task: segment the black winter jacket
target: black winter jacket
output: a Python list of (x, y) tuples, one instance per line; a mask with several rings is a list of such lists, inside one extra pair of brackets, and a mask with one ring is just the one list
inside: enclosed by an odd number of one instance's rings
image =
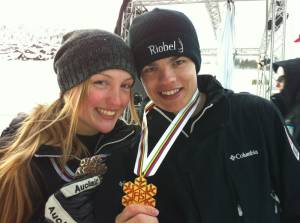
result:
[[(72, 180), (76, 170), (79, 165), (79, 161), (75, 159), (71, 159), (67, 164), (64, 169), (61, 170), (56, 159), (62, 155), (61, 149), (46, 145), (42, 145), (32, 159), (31, 165), (34, 175), (37, 180), (43, 195), (44, 199), (38, 200), (34, 203), (35, 212), (31, 219), (28, 223), (33, 223), (44, 222), (44, 207), (48, 197), (57, 191), (64, 185)], [(134, 125), (127, 125), (123, 120), (118, 120), (114, 129), (109, 134), (98, 134), (94, 136), (79, 136), (80, 141), (85, 144), (91, 154), (103, 154), (107, 162), (110, 162), (111, 157), (115, 154), (124, 149), (132, 147), (132, 143), (136, 142), (137, 138), (139, 135), (139, 128)], [(4, 145), (7, 139), (13, 137), (14, 133), (25, 116), (22, 119), (16, 118), (9, 127), (3, 131), (0, 139)], [(101, 141), (97, 140), (101, 137)], [(34, 199), (34, 191), (32, 195)], [(97, 148), (94, 147), (97, 143)]]
[[(229, 90), (224, 90), (214, 78), (208, 75), (199, 75), (198, 84), (199, 91), (207, 95), (207, 102), (204, 109), (190, 120), (176, 140), (168, 154), (155, 175), (147, 178), (148, 182), (157, 186), (158, 192), (156, 196), (157, 207), (160, 212), (158, 218), (160, 223), (259, 223), (293, 223), (300, 222), (300, 171), (299, 152), (290, 142), (282, 123), (271, 103), (263, 98), (247, 94), (235, 94)], [(95, 213), (98, 221), (107, 223), (114, 222), (114, 218), (123, 208), (121, 204), (123, 182), (134, 181), (135, 176), (133, 170), (136, 157), (136, 152), (120, 156), (114, 156), (115, 163), (106, 176), (107, 178), (97, 192), (95, 198), (97, 202)], [(174, 116), (155, 107), (147, 116), (149, 129), (149, 149), (153, 147)]]

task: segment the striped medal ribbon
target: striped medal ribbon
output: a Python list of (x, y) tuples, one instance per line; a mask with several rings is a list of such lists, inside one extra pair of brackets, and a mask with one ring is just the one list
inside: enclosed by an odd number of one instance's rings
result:
[(142, 128), (142, 132), (138, 150), (137, 158), (135, 163), (134, 172), (138, 177), (136, 178), (134, 183), (130, 182), (126, 182), (123, 187), (125, 194), (122, 198), (122, 203), (125, 207), (130, 204), (140, 204), (149, 205), (154, 207), (156, 202), (153, 196), (157, 193), (157, 189), (155, 185), (151, 184), (147, 184), (147, 180), (144, 178), (146, 177), (154, 175), (163, 161), (178, 136), (184, 127), (195, 110), (198, 104), (199, 93), (198, 88), (189, 102), (184, 108), (180, 110), (168, 127), (155, 146), (148, 157), (148, 131), (147, 120), (146, 116), (153, 108), (155, 105), (151, 100), (145, 107), (143, 117)]

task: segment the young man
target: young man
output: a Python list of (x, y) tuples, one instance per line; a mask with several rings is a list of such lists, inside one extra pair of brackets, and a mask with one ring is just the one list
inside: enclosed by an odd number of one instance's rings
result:
[[(148, 183), (157, 186), (156, 207), (159, 211), (157, 218), (160, 222), (236, 223), (241, 222), (253, 223), (280, 222), (288, 223), (300, 222), (300, 171), (299, 152), (287, 135), (286, 130), (272, 105), (265, 99), (250, 94), (236, 94), (223, 88), (211, 75), (198, 75), (201, 63), (200, 49), (196, 32), (190, 20), (181, 12), (159, 9), (155, 9), (134, 19), (129, 32), (129, 42), (134, 54), (140, 79), (152, 102), (146, 106), (143, 122), (143, 132), (134, 170), (129, 181), (133, 182), (136, 175), (144, 176)], [(146, 217), (148, 212), (139, 207), (128, 205), (117, 218), (118, 222)], [(193, 111), (185, 113), (184, 109)]]
[(273, 106), (265, 99), (250, 94), (236, 94), (223, 88), (211, 75), (197, 75), (200, 69), (201, 61), (200, 49), (195, 29), (191, 22), (183, 13), (170, 10), (155, 9), (134, 19), (129, 32), (129, 42), (134, 54), (139, 76), (151, 101), (147, 105), (144, 112), (141, 138), (137, 151), (132, 148), (130, 153), (120, 153), (111, 157), (111, 164), (107, 163), (108, 169), (102, 184), (94, 194), (96, 222), (114, 222), (181, 223), (272, 223), (276, 222), (287, 223), (300, 222), (300, 171), (299, 152), (288, 137), (281, 121)]

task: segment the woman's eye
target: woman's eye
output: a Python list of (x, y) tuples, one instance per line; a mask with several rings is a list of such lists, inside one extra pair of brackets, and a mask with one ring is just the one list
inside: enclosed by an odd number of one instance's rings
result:
[(106, 88), (109, 84), (109, 82), (105, 80), (96, 80), (98, 81), (94, 81), (93, 84), (95, 87), (100, 88)]
[(123, 89), (130, 90), (131, 90), (131, 89), (133, 86), (133, 84), (124, 84), (121, 86)]
[(108, 82), (103, 80), (96, 80), (98, 81), (94, 81), (93, 84), (97, 87), (104, 87), (108, 85)]

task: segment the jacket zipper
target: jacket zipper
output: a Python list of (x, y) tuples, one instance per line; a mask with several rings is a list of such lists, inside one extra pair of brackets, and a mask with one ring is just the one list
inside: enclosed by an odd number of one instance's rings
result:
[[(166, 119), (171, 123), (173, 121), (165, 114), (164, 113), (164, 112), (159, 109), (159, 108), (155, 106), (153, 109), (157, 111), (159, 113)], [(183, 128), (181, 132), (188, 138), (189, 136), (184, 130)]]
[[(233, 198), (233, 204), (235, 211), (236, 209), (237, 216), (239, 220), (239, 222), (242, 222), (242, 217), (244, 216), (244, 212), (242, 207), (238, 192), (234, 182), (233, 178), (230, 173), (229, 175), (229, 169), (228, 171), (226, 167), (227, 175), (227, 179), (229, 184), (230, 190), (232, 194)], [(224, 160), (226, 166), (226, 159), (225, 161)], [(225, 158), (225, 155), (224, 156)]]
[(106, 143), (107, 144), (104, 144), (100, 147), (99, 147), (95, 153), (96, 154), (97, 154), (105, 147), (109, 145), (110, 145), (121, 142), (125, 140), (130, 136), (134, 134), (135, 130), (132, 130), (129, 134), (122, 138), (118, 140)]
[(196, 120), (192, 123), (191, 127), (190, 134), (192, 133), (195, 125), (198, 120), (204, 115), (206, 111), (212, 107), (213, 107), (214, 104), (209, 104), (211, 105), (206, 106), (202, 111), (201, 113)]

